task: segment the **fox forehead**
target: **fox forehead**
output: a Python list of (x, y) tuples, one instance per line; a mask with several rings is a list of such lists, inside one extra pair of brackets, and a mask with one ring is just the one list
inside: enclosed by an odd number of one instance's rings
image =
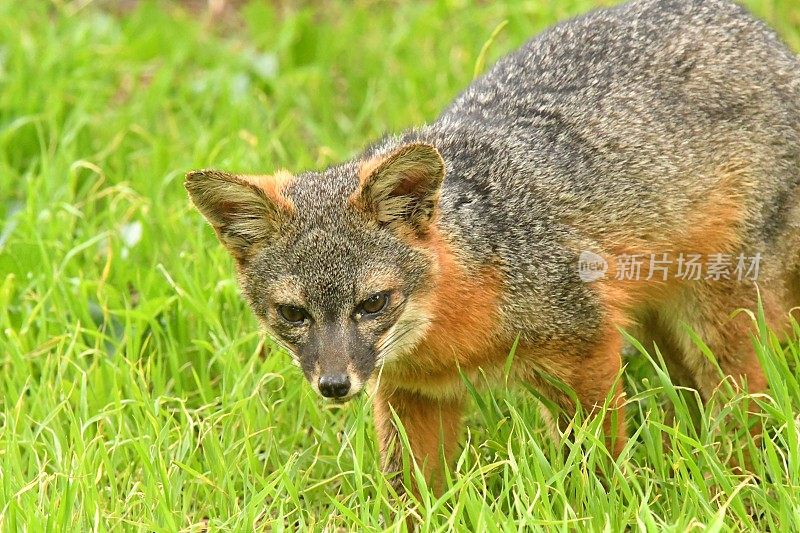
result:
[(419, 273), (412, 265), (419, 265), (418, 251), (405, 247), (380, 229), (329, 220), (323, 224), (302, 224), (292, 230), (293, 235), (279, 243), (267, 244), (257, 260), (250, 266), (244, 277), (260, 288), (262, 299), (265, 295), (270, 302), (309, 308), (325, 314), (339, 314), (342, 309), (351, 307), (374, 293), (389, 290), (410, 291), (419, 283)]
[(302, 218), (304, 213), (307, 217), (317, 218), (321, 215), (347, 210), (347, 199), (358, 187), (359, 182), (357, 165), (351, 162), (330, 167), (321, 171), (311, 171), (298, 174), (290, 180), (284, 182), (283, 194), (297, 206), (298, 212)]

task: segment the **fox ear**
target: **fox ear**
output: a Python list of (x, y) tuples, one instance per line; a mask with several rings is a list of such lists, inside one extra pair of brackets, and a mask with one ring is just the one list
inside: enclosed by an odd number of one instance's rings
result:
[(187, 173), (184, 184), (193, 203), (215, 230), (220, 241), (238, 261), (245, 261), (255, 245), (275, 236), (280, 229), (281, 224), (291, 212), (292, 205), (280, 192), (282, 182), (286, 179), (284, 174), (276, 176), (239, 176), (216, 170), (200, 170)]
[(421, 234), (426, 232), (435, 212), (445, 172), (445, 164), (438, 150), (430, 144), (414, 143), (399, 148), (388, 155), (365, 162), (362, 166), (359, 174), (361, 185), (351, 199), (354, 204), (376, 219), (379, 223), (395, 227), (404, 225)]

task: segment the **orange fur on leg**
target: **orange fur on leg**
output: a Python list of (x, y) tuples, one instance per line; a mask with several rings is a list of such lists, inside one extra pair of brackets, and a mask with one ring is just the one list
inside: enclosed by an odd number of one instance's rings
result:
[[(603, 423), (607, 449), (615, 458), (620, 454), (627, 440), (625, 422), (624, 393), (619, 378), (621, 367), (621, 339), (618, 333), (610, 334), (596, 345), (594, 349), (584, 354), (573, 356), (577, 358), (569, 364), (564, 363), (562, 354), (558, 363), (558, 355), (545, 357), (540, 354), (528, 354), (519, 351), (520, 359), (531, 358), (539, 361), (539, 365), (544, 372), (559, 380), (573, 391), (584, 412), (591, 416), (599, 414), (610, 394), (611, 398)], [(528, 376), (528, 381), (543, 395), (558, 406), (559, 410), (557, 423), (561, 426), (566, 425), (575, 414), (576, 407), (570, 396), (537, 373)]]
[[(448, 467), (456, 452), (461, 425), (463, 403), (462, 399), (431, 399), (420, 394), (398, 389), (389, 390), (379, 389), (374, 400), (374, 415), (384, 470), (388, 473), (403, 472), (403, 451), (394, 415), (395, 413), (402, 424), (407, 436), (413, 458), (434, 490), (438, 492), (442, 484), (443, 469)], [(402, 478), (398, 477), (394, 485), (398, 491), (402, 490)], [(444, 465), (440, 460), (444, 452)]]

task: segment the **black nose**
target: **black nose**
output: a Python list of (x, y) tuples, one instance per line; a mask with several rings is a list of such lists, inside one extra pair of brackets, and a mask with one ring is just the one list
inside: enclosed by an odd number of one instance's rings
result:
[(331, 374), (321, 376), (319, 380), (319, 388), (320, 392), (324, 397), (333, 398), (339, 398), (347, 395), (350, 389), (350, 382), (348, 374), (340, 373), (342, 374)]

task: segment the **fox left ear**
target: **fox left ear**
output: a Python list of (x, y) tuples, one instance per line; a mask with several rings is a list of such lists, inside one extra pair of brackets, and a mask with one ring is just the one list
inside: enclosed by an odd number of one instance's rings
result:
[(419, 234), (425, 234), (434, 215), (445, 173), (445, 163), (437, 149), (433, 145), (422, 143), (414, 143), (399, 148), (387, 156), (368, 161), (363, 164), (359, 175), (361, 183), (359, 188), (351, 198), (353, 204), (365, 211), (380, 223), (394, 227), (406, 225)]
[(276, 237), (285, 221), (290, 218), (293, 211), (293, 205), (282, 193), (282, 189), (291, 177), (286, 173), (282, 172), (273, 176), (247, 176), (235, 175), (216, 170), (200, 170), (187, 173), (184, 184), (193, 203), (214, 229), (220, 241), (239, 262), (244, 262), (261, 243)]

